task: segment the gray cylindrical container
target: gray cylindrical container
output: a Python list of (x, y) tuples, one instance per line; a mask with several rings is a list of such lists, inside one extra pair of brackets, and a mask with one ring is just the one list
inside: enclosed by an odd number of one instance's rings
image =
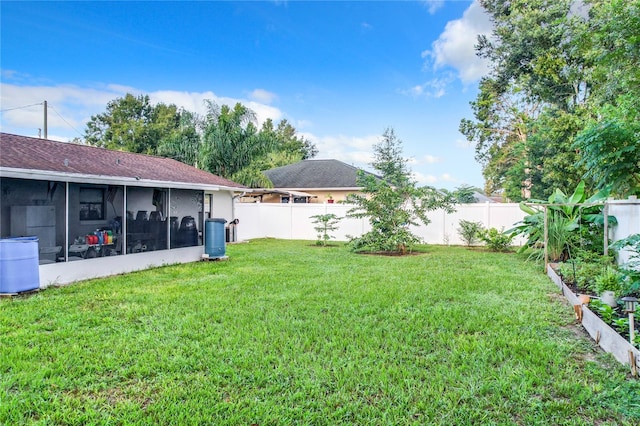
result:
[(222, 218), (213, 218), (205, 220), (205, 253), (211, 258), (225, 257), (226, 246), (225, 237), (225, 226), (226, 220)]
[(0, 293), (17, 293), (37, 289), (40, 287), (39, 278), (39, 239), (36, 237), (20, 237), (0, 240)]

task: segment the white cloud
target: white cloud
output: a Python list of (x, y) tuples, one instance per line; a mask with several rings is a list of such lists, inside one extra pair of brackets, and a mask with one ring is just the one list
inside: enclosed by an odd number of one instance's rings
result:
[(412, 165), (433, 164), (439, 163), (443, 160), (441, 159), (443, 158), (435, 156), (426, 154), (419, 158), (413, 158), (413, 157), (408, 159), (408, 164)]
[(467, 149), (472, 147), (472, 142), (469, 141), (465, 139), (456, 139), (455, 144), (456, 147), (458, 148)]
[(254, 101), (266, 104), (269, 104), (279, 97), (276, 94), (263, 89), (255, 89), (249, 94), (249, 98)]
[(429, 13), (432, 15), (436, 13), (436, 11), (440, 9), (444, 4), (444, 0), (424, 0), (424, 3), (427, 8)]
[(452, 182), (456, 183), (460, 181), (459, 180), (454, 178), (454, 177), (447, 173), (445, 173), (440, 176), (440, 180), (447, 182)]
[(423, 158), (424, 161), (428, 164), (434, 164), (439, 162), (443, 160), (439, 157), (434, 156), (430, 155), (425, 155)]
[(432, 43), (431, 50), (423, 51), (423, 57), (427, 57), (431, 60), (427, 63), (437, 69), (451, 67), (456, 70), (460, 79), (465, 83), (470, 83), (477, 80), (488, 72), (488, 61), (477, 56), (475, 50), (478, 35), (483, 34), (490, 36), (492, 32), (492, 24), (488, 14), (484, 10), (477, 0), (475, 0), (464, 13), (462, 18), (448, 22), (437, 40)]
[(301, 132), (300, 135), (308, 139), (315, 144), (319, 151), (316, 158), (335, 159), (351, 164), (357, 167), (367, 168), (369, 163), (373, 160), (373, 145), (379, 142), (379, 135), (374, 135), (359, 137), (340, 135), (319, 136), (306, 132)]
[(409, 89), (400, 91), (402, 94), (415, 97), (440, 98), (446, 94), (446, 88), (454, 79), (452, 75), (445, 73), (442, 77), (433, 79), (422, 84), (413, 87)]
[(206, 114), (206, 108), (205, 100), (211, 100), (219, 105), (227, 105), (232, 107), (239, 102), (255, 112), (259, 126), (268, 118), (277, 121), (283, 117), (283, 113), (278, 108), (259, 102), (251, 100), (218, 96), (213, 91), (201, 92), (160, 91), (147, 93), (153, 103), (157, 103), (162, 102), (166, 104), (174, 104), (187, 110), (201, 114)]
[[(37, 129), (43, 128), (43, 101), (47, 99), (49, 106), (48, 121), (49, 135), (68, 135), (59, 137), (63, 140), (81, 136), (89, 119), (93, 115), (104, 112), (108, 102), (129, 93), (137, 95), (147, 93), (152, 103), (162, 102), (175, 105), (203, 115), (206, 111), (204, 100), (209, 99), (220, 105), (226, 104), (232, 106), (239, 102), (256, 112), (257, 120), (260, 126), (268, 117), (278, 122), (284, 115), (281, 110), (261, 101), (219, 96), (212, 92), (186, 92), (166, 90), (146, 92), (133, 87), (115, 84), (99, 84), (92, 87), (65, 84), (45, 85), (17, 85), (0, 82), (0, 101), (3, 111), (0, 117), (0, 126), (4, 132), (26, 134), (37, 134)], [(34, 105), (27, 108), (21, 108), (28, 105)], [(3, 75), (8, 74), (4, 70)]]
[(295, 126), (298, 131), (300, 131), (306, 128), (309, 128), (313, 126), (313, 122), (309, 120), (301, 119), (295, 121)]
[(419, 185), (431, 185), (437, 182), (438, 182), (438, 178), (436, 176), (428, 174), (425, 174), (418, 172), (413, 171), (412, 176)]
[(374, 27), (370, 24), (366, 22), (362, 22), (361, 24), (361, 28), (366, 31), (374, 29), (372, 28)]

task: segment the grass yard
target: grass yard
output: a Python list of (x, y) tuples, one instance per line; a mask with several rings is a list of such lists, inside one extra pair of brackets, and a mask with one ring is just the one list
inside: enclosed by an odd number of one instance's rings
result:
[(455, 247), (424, 247), (420, 256), (384, 257), (351, 254), (344, 246), (321, 248), (299, 241), (260, 240), (226, 247), (231, 261), (179, 265), (50, 289), (31, 296), (0, 300), (0, 424), (173, 424), (284, 425), (522, 424), (633, 425), (640, 423), (640, 380), (630, 378), (627, 369), (600, 352), (574, 324), (572, 311), (540, 269), (515, 254), (500, 254)]

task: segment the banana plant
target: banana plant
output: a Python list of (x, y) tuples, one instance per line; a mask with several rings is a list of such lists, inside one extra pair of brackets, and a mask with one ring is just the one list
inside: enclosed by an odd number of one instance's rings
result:
[[(520, 209), (528, 214), (523, 220), (507, 231), (513, 235), (527, 235), (527, 243), (518, 251), (539, 247), (544, 243), (544, 208), (548, 208), (548, 228), (549, 232), (548, 245), (551, 260), (566, 260), (569, 256), (572, 246), (583, 245), (588, 237), (593, 238), (595, 233), (601, 233), (605, 219), (603, 211), (603, 204), (609, 194), (608, 190), (601, 190), (588, 198), (585, 189), (585, 182), (581, 181), (571, 195), (567, 195), (557, 188), (546, 200), (532, 200), (520, 203)], [(608, 216), (608, 224), (614, 226), (617, 222), (614, 216)]]

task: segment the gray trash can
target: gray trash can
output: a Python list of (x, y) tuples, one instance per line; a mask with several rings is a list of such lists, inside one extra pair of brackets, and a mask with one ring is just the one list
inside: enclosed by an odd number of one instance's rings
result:
[(213, 218), (205, 220), (205, 253), (211, 258), (217, 258), (224, 257), (226, 252), (225, 233), (225, 226), (226, 220), (222, 218)]
[(39, 275), (39, 264), (38, 237), (20, 237), (18, 238), (0, 239), (0, 293), (16, 293), (34, 290), (40, 288)]

